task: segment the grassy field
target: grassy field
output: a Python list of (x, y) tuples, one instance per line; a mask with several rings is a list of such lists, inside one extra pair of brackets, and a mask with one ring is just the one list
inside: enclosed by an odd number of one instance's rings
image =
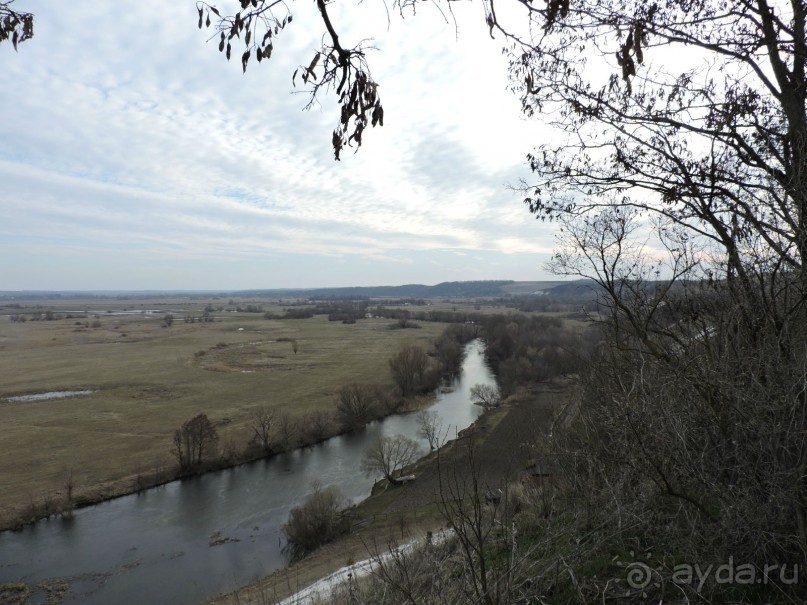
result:
[[(87, 317), (18, 323), (0, 314), (0, 452), (0, 524), (4, 525), (33, 500), (59, 496), (70, 470), (78, 493), (133, 479), (137, 474), (170, 467), (176, 462), (170, 452), (173, 430), (197, 413), (206, 413), (218, 428), (221, 446), (243, 449), (249, 438), (248, 418), (253, 409), (266, 405), (300, 416), (316, 410), (333, 410), (336, 389), (352, 380), (393, 386), (386, 360), (404, 343), (418, 342), (425, 346), (444, 329), (442, 324), (423, 323), (421, 329), (389, 330), (390, 320), (363, 320), (351, 325), (328, 321), (322, 316), (304, 320), (264, 320), (262, 315), (216, 311), (214, 323), (184, 323), (182, 314), (195, 304), (198, 315), (205, 303), (182, 301), (115, 301), (36, 303), (60, 313), (78, 310), (88, 311)], [(60, 399), (9, 402), (8, 397), (61, 390), (93, 390), (92, 395)], [(154, 314), (116, 315), (124, 309), (158, 309)], [(171, 327), (162, 327), (165, 310), (172, 310), (175, 319)], [(24, 310), (4, 309), (0, 313), (31, 312), (30, 306)], [(297, 341), (296, 355), (288, 338)]]

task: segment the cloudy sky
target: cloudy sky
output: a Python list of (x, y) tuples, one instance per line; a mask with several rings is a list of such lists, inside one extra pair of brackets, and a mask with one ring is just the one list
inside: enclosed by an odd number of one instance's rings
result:
[(479, 3), (459, 6), (457, 32), (428, 3), (415, 18), (386, 17), (383, 2), (350, 3), (332, 16), (345, 44), (372, 36), (378, 49), (369, 59), (385, 107), (385, 127), (367, 131), (359, 153), (344, 152), (342, 162), (334, 162), (329, 138), (339, 114), (335, 98), (326, 96), (312, 111), (302, 111), (308, 97), (292, 88), (291, 75), (297, 65), (310, 62), (322, 30), (311, 2), (290, 3), (295, 19), (277, 39), (271, 62), (251, 65), (244, 76), (236, 57), (228, 64), (207, 31), (197, 29), (194, 1), (142, 0), (127, 2), (17, 0), (15, 9), (35, 12), (35, 36), (15, 52), (9, 43), (0, 45), (3, 86), (0, 109), (0, 290), (45, 289), (224, 289), (399, 284), (481, 279), (551, 280), (542, 267), (554, 245), (553, 226), (534, 220), (510, 186), (530, 177), (524, 156), (548, 135), (538, 122), (520, 117), (518, 99), (507, 90), (506, 61), (499, 41), (490, 40)]

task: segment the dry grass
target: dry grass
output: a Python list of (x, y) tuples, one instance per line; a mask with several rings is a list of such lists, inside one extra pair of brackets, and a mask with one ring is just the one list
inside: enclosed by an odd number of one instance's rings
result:
[[(248, 419), (251, 411), (264, 404), (299, 416), (318, 410), (333, 410), (335, 390), (350, 381), (392, 384), (386, 361), (401, 344), (416, 341), (426, 345), (444, 328), (441, 324), (425, 324), (419, 330), (388, 330), (389, 320), (368, 320), (349, 325), (327, 321), (323, 316), (305, 320), (264, 320), (260, 314), (213, 313), (222, 318), (221, 322), (188, 324), (182, 321), (181, 302), (169, 301), (175, 318), (172, 328), (162, 328), (162, 312), (149, 317), (108, 315), (104, 310), (137, 307), (133, 301), (98, 301), (89, 318), (15, 323), (0, 315), (0, 423), (3, 427), (0, 502), (0, 526), (32, 501), (59, 500), (66, 470), (72, 469), (77, 495), (128, 491), (136, 475), (174, 465), (170, 452), (172, 431), (192, 416), (204, 412), (218, 425), (220, 444), (243, 448), (249, 436)], [(93, 389), (91, 396), (42, 401), (8, 402), (5, 398), (30, 392)], [(85, 327), (98, 309), (102, 327)], [(278, 339), (295, 338), (300, 348), (295, 355), (290, 342)], [(62, 309), (81, 309), (78, 303), (62, 303)], [(156, 308), (153, 301), (138, 301), (142, 308)]]

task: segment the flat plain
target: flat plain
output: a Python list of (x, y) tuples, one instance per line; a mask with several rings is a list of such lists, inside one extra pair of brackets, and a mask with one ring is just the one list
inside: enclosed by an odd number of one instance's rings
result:
[[(0, 417), (0, 526), (5, 526), (30, 504), (63, 497), (67, 477), (72, 477), (75, 495), (93, 498), (129, 491), (137, 475), (171, 467), (175, 462), (171, 452), (173, 431), (194, 415), (205, 412), (218, 428), (220, 447), (242, 450), (250, 439), (249, 415), (263, 405), (299, 417), (320, 410), (333, 410), (336, 390), (352, 381), (393, 386), (387, 361), (404, 343), (416, 342), (427, 348), (445, 326), (424, 321), (419, 329), (390, 330), (391, 320), (363, 319), (352, 325), (328, 321), (325, 316), (294, 320), (263, 319), (264, 314), (214, 310), (212, 322), (184, 322), (184, 315), (201, 316), (206, 302), (189, 300), (92, 300), (16, 302), (21, 308), (0, 309)], [(88, 395), (57, 399), (12, 401), (8, 398), (53, 391), (93, 391)], [(62, 319), (10, 322), (10, 314), (30, 313), (34, 304), (53, 312)], [(280, 312), (281, 308), (266, 301), (255, 301), (267, 311)], [(167, 312), (175, 317), (171, 326), (165, 328), (163, 318)]]

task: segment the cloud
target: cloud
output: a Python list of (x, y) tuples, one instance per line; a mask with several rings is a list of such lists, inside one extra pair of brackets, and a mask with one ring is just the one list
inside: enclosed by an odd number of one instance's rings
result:
[[(263, 264), (287, 263), (285, 275), (305, 277), (309, 286), (348, 284), (362, 276), (353, 271), (335, 272), (323, 259), (348, 258), (365, 272), (365, 282), (427, 281), (431, 272), (415, 275), (435, 257), (458, 278), (502, 269), (496, 254), (545, 253), (550, 231), (539, 228), (506, 185), (527, 172), (522, 159), (540, 131), (524, 125), (517, 114), (518, 100), (507, 94), (503, 60), (495, 44), (480, 43), (481, 18), (461, 14), (459, 43), (452, 28), (436, 18), (396, 20), (387, 26), (383, 12), (371, 8), (372, 19), (347, 21), (349, 13), (335, 12), (348, 41), (364, 35), (358, 25), (371, 28), (381, 51), (371, 57), (387, 113), (385, 127), (367, 132), (362, 150), (334, 163), (328, 137), (338, 115), (334, 97), (325, 97), (311, 111), (303, 112), (305, 94), (291, 94), (290, 72), (311, 54), (319, 38), (310, 38), (311, 5), (294, 5), (295, 21), (278, 39), (270, 65), (253, 65), (242, 75), (239, 65), (227, 62), (195, 27), (194, 4), (145, 0), (126, 7), (77, 0), (69, 8), (55, 4), (37, 7), (37, 36), (3, 61), (10, 92), (0, 98), (0, 179), (4, 184), (0, 196), (0, 244), (24, 266), (0, 271), (6, 287), (49, 287), (74, 278), (74, 287), (108, 288), (105, 255), (126, 252), (134, 288), (148, 288), (161, 277), (150, 275), (155, 257), (172, 264), (167, 273), (192, 275), (176, 287), (205, 287), (234, 279), (232, 272), (188, 271), (194, 263), (211, 268), (211, 259), (239, 259), (257, 275)], [(31, 266), (30, 275), (42, 280), (34, 286), (24, 273), (25, 258), (41, 258), (45, 251), (54, 256), (53, 267)], [(59, 249), (82, 256), (90, 268), (58, 267)], [(471, 251), (484, 251), (486, 266), (461, 264)], [(254, 287), (245, 268), (240, 287)], [(534, 278), (534, 267), (525, 265), (525, 279)]]

